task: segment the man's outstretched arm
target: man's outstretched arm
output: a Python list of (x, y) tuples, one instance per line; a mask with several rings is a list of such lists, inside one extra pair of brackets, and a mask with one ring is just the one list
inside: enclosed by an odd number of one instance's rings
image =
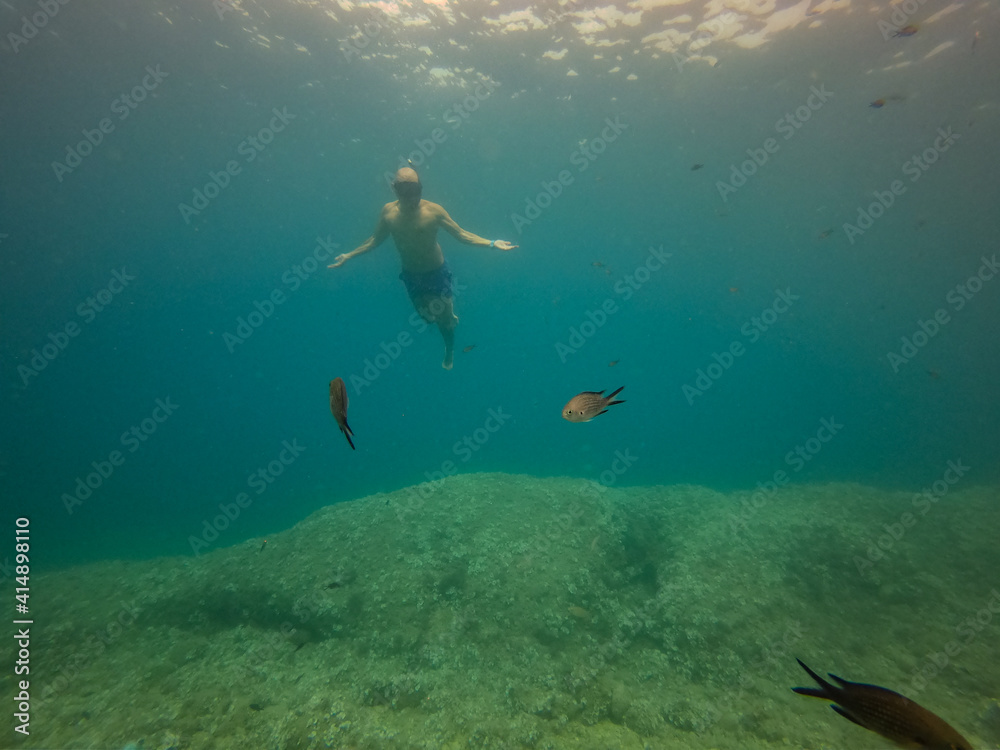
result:
[(385, 218), (386, 211), (384, 208), (378, 220), (375, 230), (372, 235), (353, 251), (339, 255), (335, 258), (333, 263), (329, 264), (327, 268), (336, 268), (340, 266), (349, 259), (365, 253), (377, 247), (388, 237), (390, 232), (388, 223)]
[(440, 222), (442, 227), (457, 240), (465, 244), (495, 247), (504, 251), (515, 249), (519, 245), (514, 245), (509, 242), (502, 240), (491, 241), (461, 228), (450, 216), (445, 209), (440, 208)]

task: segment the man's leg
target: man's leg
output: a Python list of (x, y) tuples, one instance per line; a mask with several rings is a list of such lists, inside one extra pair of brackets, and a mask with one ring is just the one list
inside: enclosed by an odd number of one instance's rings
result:
[(459, 321), (454, 312), (453, 298), (442, 296), (434, 299), (431, 304), (431, 310), (435, 315), (435, 319), (445, 344), (445, 356), (442, 364), (443, 368), (449, 370), (453, 368), (454, 350), (454, 330)]
[(449, 370), (453, 368), (454, 350), (454, 330), (459, 321), (454, 312), (453, 298), (444, 296), (435, 296), (426, 300), (417, 308), (424, 320), (437, 325), (445, 344), (445, 356), (442, 364), (443, 368)]

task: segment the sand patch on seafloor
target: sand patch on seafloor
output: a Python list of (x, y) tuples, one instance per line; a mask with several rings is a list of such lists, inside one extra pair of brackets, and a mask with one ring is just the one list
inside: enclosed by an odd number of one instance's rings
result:
[[(263, 552), (258, 539), (195, 557), (91, 564), (35, 577), (32, 602), (38, 617), (34, 642), (32, 735), (21, 747), (165, 748), (745, 748), (881, 746), (876, 738), (788, 688), (809, 683), (793, 659), (798, 656), (817, 670), (896, 689), (945, 717), (979, 747), (1000, 743), (1000, 612), (965, 639), (956, 628), (988, 608), (993, 589), (999, 590), (1000, 491), (984, 487), (952, 491), (894, 540), (886, 556), (860, 574), (857, 562), (912, 507), (913, 496), (846, 484), (789, 486), (747, 510), (749, 493), (724, 494), (689, 486), (608, 489), (580, 480), (484, 474), (448, 478), (421, 500), (409, 490), (326, 507), (287, 531), (271, 535)], [(928, 657), (958, 638), (962, 649), (914, 695), (920, 670), (929, 675)]]

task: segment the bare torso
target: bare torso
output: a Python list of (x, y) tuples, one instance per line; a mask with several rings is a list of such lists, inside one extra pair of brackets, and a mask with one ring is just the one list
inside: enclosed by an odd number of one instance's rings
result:
[(400, 257), (403, 271), (415, 273), (423, 273), (437, 269), (443, 265), (444, 257), (437, 239), (437, 234), (444, 211), (440, 205), (426, 200), (421, 200), (419, 206), (413, 208), (401, 207), (398, 200), (387, 204), (383, 207), (382, 217), (388, 227)]

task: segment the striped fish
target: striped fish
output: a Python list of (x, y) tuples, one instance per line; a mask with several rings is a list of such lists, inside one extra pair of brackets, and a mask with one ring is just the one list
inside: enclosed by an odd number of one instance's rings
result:
[(614, 400), (616, 396), (623, 390), (624, 386), (619, 388), (605, 398), (603, 390), (599, 392), (583, 392), (573, 397), (565, 406), (562, 413), (563, 418), (571, 422), (586, 422), (597, 416), (606, 412), (608, 406), (624, 403), (624, 400)]
[(970, 743), (941, 718), (900, 694), (882, 687), (869, 684), (851, 682), (830, 674), (839, 687), (832, 685), (819, 676), (801, 661), (797, 660), (800, 666), (820, 685), (820, 689), (796, 687), (792, 690), (799, 694), (831, 701), (833, 710), (854, 723), (884, 737), (905, 748), (944, 750), (972, 750)]
[(356, 449), (352, 440), (353, 432), (347, 422), (348, 397), (345, 384), (342, 378), (338, 377), (331, 381), (329, 386), (330, 402), (331, 411), (336, 420), (341, 431), (345, 436), (352, 449)]

